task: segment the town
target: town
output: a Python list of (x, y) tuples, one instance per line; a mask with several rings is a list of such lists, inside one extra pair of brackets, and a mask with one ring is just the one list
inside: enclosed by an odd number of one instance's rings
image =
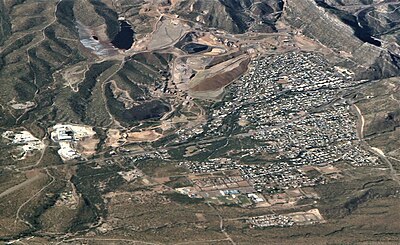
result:
[[(256, 193), (270, 205), (275, 204), (276, 195), (284, 195), (289, 190), (295, 190), (312, 187), (340, 177), (340, 171), (335, 168), (335, 164), (344, 163), (354, 167), (378, 164), (376, 158), (361, 146), (357, 130), (357, 118), (350, 103), (344, 96), (344, 92), (358, 86), (363, 81), (354, 81), (350, 71), (337, 67), (333, 67), (318, 54), (303, 52), (292, 52), (263, 58), (252, 61), (249, 73), (230, 86), (223, 101), (219, 102), (209, 110), (208, 122), (193, 129), (180, 130), (176, 141), (177, 145), (187, 142), (198, 142), (188, 161), (181, 162), (191, 173), (200, 175), (218, 173), (235, 170), (239, 172), (240, 177), (247, 181)], [(207, 157), (202, 161), (197, 160), (195, 152), (204, 157), (209, 151), (213, 157)], [(226, 143), (217, 152), (212, 145), (221, 141)], [(191, 196), (206, 196), (200, 191), (191, 191)], [(304, 196), (296, 200), (306, 197), (315, 200), (319, 198), (312, 193)], [(227, 188), (224, 193), (231, 193), (230, 190), (240, 190), (240, 188)], [(326, 169), (335, 169), (327, 174)]]
[[(252, 61), (250, 72), (229, 86), (223, 100), (215, 103), (209, 108), (207, 120), (192, 127), (180, 128), (175, 131), (173, 140), (162, 147), (146, 150), (137, 144), (147, 138), (155, 142), (162, 136), (153, 131), (132, 132), (122, 133), (113, 129), (108, 132), (106, 143), (109, 147), (110, 158), (105, 160), (106, 165), (119, 164), (112, 158), (122, 155), (122, 162), (139, 164), (151, 159), (174, 162), (188, 170), (187, 180), (188, 185), (174, 188), (175, 191), (193, 198), (204, 199), (208, 204), (223, 205), (236, 205), (244, 208), (277, 207), (288, 209), (295, 208), (300, 202), (311, 207), (320, 198), (313, 187), (342, 177), (338, 164), (348, 164), (353, 167), (377, 164), (377, 159), (364, 149), (359, 139), (357, 117), (351, 105), (344, 93), (350, 89), (358, 86), (361, 82), (352, 80), (352, 73), (339, 67), (332, 68), (327, 62), (317, 54), (302, 52), (291, 52), (266, 58), (262, 57)], [(50, 137), (59, 147), (58, 153), (62, 160), (86, 159), (95, 153), (99, 140), (93, 127), (83, 125), (65, 124), (57, 124), (49, 129)], [(314, 214), (301, 214), (305, 221), (295, 221), (291, 215), (269, 215), (251, 218), (247, 222), (251, 227), (288, 226), (322, 222), (322, 217)], [(16, 133), (7, 132), (2, 135), (17, 144), (27, 144), (22, 147), (25, 151), (41, 150), (45, 145), (28, 133)], [(129, 183), (144, 175), (138, 167), (130, 171), (118, 173)], [(177, 149), (186, 154), (172, 153)]]

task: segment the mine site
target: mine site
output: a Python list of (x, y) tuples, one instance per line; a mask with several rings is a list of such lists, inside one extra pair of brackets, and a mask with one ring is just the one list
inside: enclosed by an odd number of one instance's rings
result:
[(331, 0), (100, 0), (67, 0), (29, 1), (0, 1), (0, 75), (3, 84), (0, 99), (0, 243), (9, 244), (340, 244), (398, 244), (400, 240), (399, 212), (400, 182), (399, 128), (400, 122), (400, 37), (398, 26), (400, 3), (392, 0), (351, 1)]

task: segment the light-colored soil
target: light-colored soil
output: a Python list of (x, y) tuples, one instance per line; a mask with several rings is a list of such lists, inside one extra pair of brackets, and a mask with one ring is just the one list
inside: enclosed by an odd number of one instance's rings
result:
[(157, 23), (157, 27), (155, 31), (152, 36), (152, 38), (149, 43), (148, 46), (149, 49), (159, 49), (170, 46), (179, 40), (189, 29), (187, 25), (176, 19), (171, 19), (164, 17), (165, 18)]
[(204, 214), (202, 213), (196, 213), (195, 215), (198, 220), (198, 221), (203, 222), (207, 222), (207, 219), (206, 219)]
[(131, 97), (128, 91), (122, 89), (118, 87), (116, 81), (112, 80), (111, 83), (111, 88), (115, 98), (122, 103), (123, 103), (125, 108), (128, 109), (129, 109), (136, 105), (134, 100)]
[(304, 51), (317, 52), (319, 52), (323, 54), (330, 54), (333, 52), (327, 48), (319, 43), (303, 35), (299, 34), (293, 36), (293, 40), (298, 48)]
[(85, 73), (88, 69), (88, 67), (83, 65), (83, 63), (79, 63), (75, 66), (69, 67), (62, 71), (61, 75), (66, 82), (65, 84), (66, 86), (70, 86), (74, 91), (77, 91), (77, 87), (78, 83), (84, 80), (84, 75)]
[(325, 174), (331, 174), (340, 172), (339, 169), (338, 169), (335, 167), (330, 165), (328, 166), (320, 167), (317, 169)]
[(107, 135), (106, 146), (110, 146), (114, 148), (119, 146), (122, 144), (119, 142), (118, 141), (122, 139), (122, 136), (120, 130), (116, 129), (109, 129), (107, 133)]
[(79, 143), (80, 148), (82, 148), (81, 154), (84, 156), (88, 156), (92, 155), (96, 153), (96, 149), (98, 144), (100, 141), (99, 139), (95, 138), (86, 138), (79, 142)]
[(221, 48), (211, 48), (213, 49), (209, 52), (204, 53), (203, 55), (210, 56), (214, 56), (226, 53), (226, 50), (225, 50)]
[(168, 182), (169, 180), (170, 182), (170, 178), (168, 177), (156, 177), (158, 178), (153, 178), (154, 181), (160, 184), (163, 184)]
[(199, 43), (204, 44), (210, 46), (218, 46), (222, 44), (216, 40), (218, 39), (213, 35), (211, 34), (209, 34), (198, 38), (197, 41)]
[(238, 122), (239, 126), (245, 126), (249, 124), (249, 123), (250, 122), (245, 119), (240, 119)]
[(148, 130), (150, 131), (134, 132), (127, 133), (127, 141), (132, 142), (152, 141), (154, 141), (160, 138), (162, 135), (158, 133), (153, 130)]

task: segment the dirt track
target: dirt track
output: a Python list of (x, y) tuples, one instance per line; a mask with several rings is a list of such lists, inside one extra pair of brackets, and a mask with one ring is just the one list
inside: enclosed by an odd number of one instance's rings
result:
[(0, 198), (2, 198), (24, 187), (41, 178), (45, 176), (44, 174), (40, 173), (39, 173), (34, 176), (19, 184), (12, 187), (11, 187), (5, 191), (1, 193), (0, 194)]

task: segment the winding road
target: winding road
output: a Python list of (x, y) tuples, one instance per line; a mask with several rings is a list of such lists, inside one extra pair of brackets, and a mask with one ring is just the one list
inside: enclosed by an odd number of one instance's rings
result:
[(370, 152), (378, 156), (381, 161), (387, 165), (389, 169), (390, 176), (394, 182), (395, 181), (400, 187), (400, 179), (396, 169), (394, 168), (392, 163), (391, 162), (382, 150), (378, 148), (370, 146), (365, 140), (364, 138), (364, 134), (365, 120), (360, 109), (359, 108), (356, 104), (353, 104), (358, 114), (359, 119), (358, 132), (360, 141), (367, 147)]

